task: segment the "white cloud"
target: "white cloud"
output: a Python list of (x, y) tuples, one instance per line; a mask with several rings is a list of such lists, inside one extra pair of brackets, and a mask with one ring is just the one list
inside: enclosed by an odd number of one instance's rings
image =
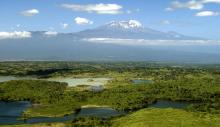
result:
[(175, 1), (171, 3), (171, 7), (168, 8), (170, 9), (174, 9), (172, 10), (184, 8), (194, 10), (199, 10), (203, 9), (204, 6), (202, 1), (199, 1), (191, 0), (187, 2), (183, 2)]
[(220, 3), (220, 0), (203, 0), (203, 3)]
[(12, 32), (0, 32), (0, 39), (15, 39), (30, 38), (31, 36), (31, 32), (23, 31), (16, 31)]
[(160, 24), (169, 25), (172, 23), (168, 20), (164, 20), (160, 22), (162, 23)]
[(81, 25), (93, 24), (93, 21), (91, 21), (88, 19), (80, 17), (77, 17), (74, 19), (76, 24)]
[(87, 41), (93, 43), (111, 44), (124, 45), (141, 46), (164, 46), (171, 45), (169, 46), (186, 45), (220, 45), (220, 41), (210, 40), (154, 40), (136, 39), (129, 39), (111, 38), (86, 38), (82, 40), (85, 41)]
[(220, 0), (190, 0), (187, 2), (182, 2), (176, 1), (172, 2), (170, 7), (169, 7), (164, 10), (171, 11), (177, 9), (185, 8), (187, 9), (196, 10), (200, 10), (204, 8), (205, 4), (213, 3), (216, 4), (220, 4)]
[(28, 17), (33, 16), (39, 14), (39, 10), (35, 9), (29, 9), (31, 10), (26, 10), (20, 13), (24, 16), (30, 16)]
[[(164, 10), (168, 11), (172, 11), (177, 9), (186, 8), (184, 9), (198, 10), (202, 10), (204, 8), (205, 4), (213, 3), (214, 4), (220, 4), (220, 0), (190, 0), (187, 2), (183, 2), (175, 1), (170, 4), (172, 5)], [(200, 17), (214, 16), (218, 16), (220, 13), (212, 11), (201, 11), (197, 13), (194, 15)]]
[(105, 14), (117, 14), (122, 13), (121, 9), (124, 8), (120, 5), (116, 4), (105, 4), (102, 3), (98, 4), (88, 4), (84, 5), (76, 4), (62, 4), (62, 7), (73, 10), (74, 11), (79, 11), (92, 13)]
[(196, 16), (201, 17), (214, 16), (218, 16), (220, 14), (218, 12), (208, 11), (201, 11), (203, 12), (198, 12), (196, 15)]
[(64, 29), (67, 29), (69, 26), (69, 24), (65, 23), (61, 23), (61, 27)]
[(44, 32), (44, 35), (48, 37), (56, 36), (58, 33), (55, 31), (46, 31), (48, 32)]

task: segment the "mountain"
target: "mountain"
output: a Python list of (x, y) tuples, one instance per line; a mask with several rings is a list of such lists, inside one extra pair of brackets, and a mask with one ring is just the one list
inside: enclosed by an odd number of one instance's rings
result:
[(133, 38), (132, 43), (136, 43), (135, 39), (145, 38), (143, 39), (152, 39), (152, 43), (156, 40), (166, 39), (170, 40), (175, 39), (174, 43), (179, 43), (178, 39), (179, 40), (184, 39), (197, 39), (195, 38), (182, 35), (175, 32), (162, 32), (144, 27), (138, 22), (130, 20), (130, 21), (111, 22), (97, 28), (83, 31), (75, 33), (60, 33), (49, 31), (16, 32), (8, 34), (6, 32), (2, 35), (8, 35), (4, 38), (0, 38), (0, 61), (9, 60), (60, 60), (83, 61), (101, 61), (105, 60), (112, 61), (147, 61), (170, 62), (185, 62), (208, 63), (220, 63), (220, 52), (219, 50), (220, 46), (206, 46), (208, 45), (200, 46), (190, 46), (192, 45), (185, 46), (179, 45), (175, 46), (163, 45), (164, 46), (156, 45), (123, 45), (108, 43), (94, 43), (84, 40), (84, 38)]
[(139, 22), (135, 20), (130, 20), (128, 21), (113, 21), (104, 25), (94, 29), (90, 29), (86, 30), (76, 33), (77, 36), (83, 38), (114, 38), (133, 39), (138, 39), (157, 40), (197, 40), (202, 38), (192, 37), (184, 35), (174, 32), (163, 32), (159, 31), (149, 28), (145, 27)]

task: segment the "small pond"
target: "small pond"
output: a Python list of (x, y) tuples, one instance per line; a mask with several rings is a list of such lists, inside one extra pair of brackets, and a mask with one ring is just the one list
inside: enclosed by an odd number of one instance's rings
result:
[(177, 102), (162, 100), (157, 101), (156, 103), (149, 105), (149, 107), (160, 108), (172, 108), (183, 109), (190, 105), (192, 103), (182, 102)]
[(135, 79), (131, 81), (134, 82), (132, 83), (136, 85), (143, 84), (150, 84), (154, 82), (152, 80), (140, 79)]

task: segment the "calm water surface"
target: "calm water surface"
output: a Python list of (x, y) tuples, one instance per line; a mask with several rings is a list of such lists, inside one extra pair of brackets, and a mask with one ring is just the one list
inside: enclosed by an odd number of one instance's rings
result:
[(149, 107), (160, 108), (172, 108), (183, 109), (190, 105), (190, 103), (184, 102), (177, 102), (162, 100), (157, 101), (156, 103), (149, 105)]
[(150, 84), (154, 82), (152, 80), (140, 79), (135, 79), (131, 81), (134, 82), (132, 83), (136, 85), (143, 84)]
[[(68, 84), (68, 86), (73, 87), (73, 86), (82, 85), (100, 86), (102, 86), (106, 84), (109, 80), (112, 80), (109, 78), (79, 78), (63, 77), (59, 77), (61, 78), (56, 78), (40, 79), (41, 80), (53, 81), (60, 82), (64, 82)], [(38, 78), (30, 77), (22, 77), (6, 76), (0, 76), (0, 82), (2, 82), (14, 80), (25, 80), (23, 79), (30, 80), (39, 80)]]

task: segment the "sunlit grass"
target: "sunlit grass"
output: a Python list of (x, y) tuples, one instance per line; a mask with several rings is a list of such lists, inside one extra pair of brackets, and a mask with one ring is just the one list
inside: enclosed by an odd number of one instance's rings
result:
[(200, 113), (188, 112), (183, 110), (177, 109), (143, 109), (127, 116), (117, 119), (116, 119), (112, 121), (113, 125), (113, 127), (219, 127), (220, 125), (220, 116), (218, 115), (204, 114)]

